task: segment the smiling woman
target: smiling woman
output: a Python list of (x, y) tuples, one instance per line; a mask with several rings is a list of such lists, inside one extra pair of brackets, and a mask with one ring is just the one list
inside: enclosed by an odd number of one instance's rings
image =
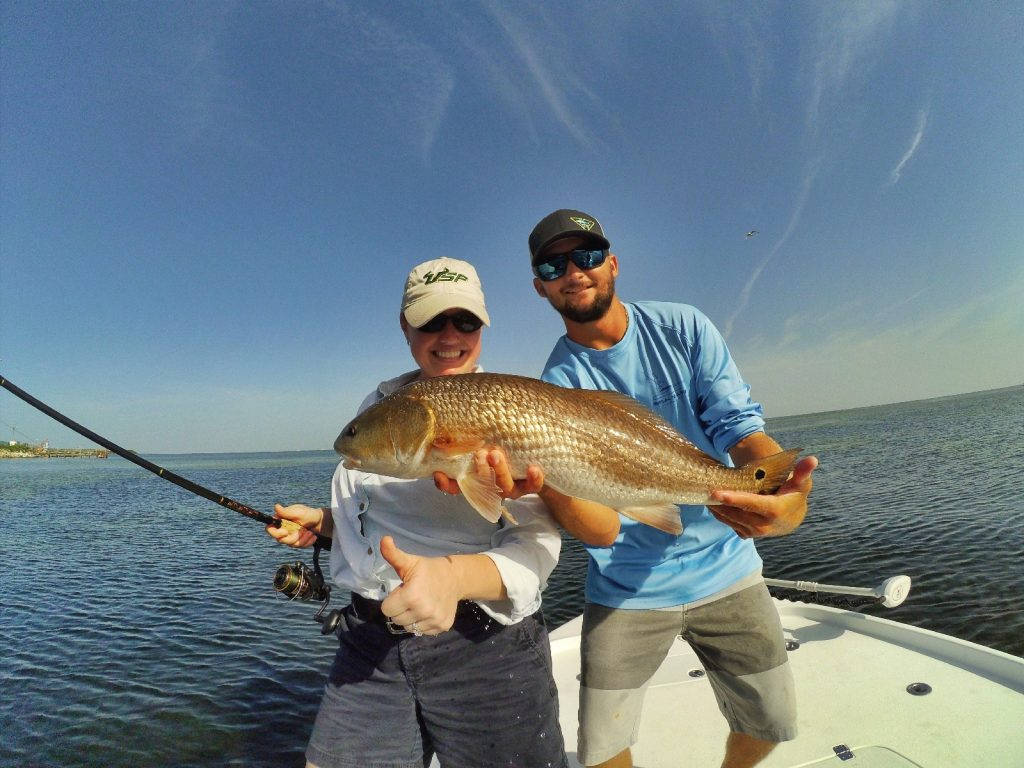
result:
[[(352, 592), (352, 602), (342, 613), (338, 633), (341, 641), (307, 749), (308, 764), (326, 768), (373, 764), (425, 764), (436, 754), (444, 765), (516, 764), (566, 766), (545, 625), (540, 613), (541, 591), (561, 551), (558, 531), (537, 497), (511, 502), (516, 526), (478, 515), (464, 497), (438, 493), (430, 477), (412, 478), (399, 471), (390, 476), (366, 473), (354, 462), (346, 462), (335, 470), (330, 509), (302, 505), (276, 506), (277, 514), (308, 529), (299, 532), (268, 529), (270, 536), (289, 546), (308, 546), (314, 533), (333, 537), (331, 577)], [(391, 393), (419, 380), (452, 381), (451, 375), (477, 372), (483, 325), (490, 322), (476, 269), (464, 261), (445, 258), (422, 263), (409, 272), (402, 300), (400, 322), (417, 369), (379, 384), (359, 408), (362, 414)], [(520, 693), (512, 706), (493, 695), (514, 678)], [(467, 471), (468, 478), (493, 483), (493, 473), (486, 462)], [(384, 432), (401, 432), (409, 426), (410, 413), (385, 423)], [(536, 732), (552, 734), (538, 742)]]
[(410, 346), (411, 353), (419, 366), (422, 378), (472, 372), (476, 366), (481, 349), (481, 329), (479, 324), (476, 329), (468, 332), (460, 330), (456, 324), (455, 318), (460, 314), (457, 311), (436, 316), (428, 325), (439, 319), (445, 319), (442, 327), (437, 332), (414, 327), (403, 320), (402, 327)]
[(418, 265), (409, 275), (403, 297), (400, 321), (413, 357), (420, 369), (420, 378), (471, 372), (475, 370), (481, 349), (481, 326), (489, 323), (481, 286), (475, 269), (468, 263), (451, 259), (438, 259)]

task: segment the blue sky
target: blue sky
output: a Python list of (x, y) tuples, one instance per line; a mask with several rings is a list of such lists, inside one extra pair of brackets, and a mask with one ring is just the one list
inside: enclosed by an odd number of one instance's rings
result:
[[(768, 416), (844, 408), (1018, 384), (1024, 381), (1024, 13), (1021, 3), (696, 3), (301, 3), (44, 3), (10, 0), (0, 10), (0, 374), (115, 442), (149, 453), (325, 448), (375, 383), (412, 367), (397, 321), (404, 274), (417, 262), (445, 254), (470, 260), (483, 277), (492, 321), (481, 362), (489, 370), (537, 375), (562, 326), (556, 314), (533, 293), (525, 240), (535, 221), (557, 207), (575, 207), (599, 217), (620, 260), (623, 298), (682, 301), (699, 307), (717, 323)], [(89, 444), (2, 391), (0, 437)]]

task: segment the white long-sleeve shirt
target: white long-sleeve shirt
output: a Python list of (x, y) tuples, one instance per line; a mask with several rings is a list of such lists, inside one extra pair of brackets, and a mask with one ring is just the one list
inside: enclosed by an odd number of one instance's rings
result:
[[(508, 595), (507, 601), (477, 601), (483, 610), (501, 624), (513, 624), (540, 609), (541, 594), (560, 553), (561, 537), (547, 509), (536, 495), (504, 502), (519, 525), (487, 522), (461, 495), (452, 496), (435, 488), (432, 478), (400, 479), (345, 468), (339, 464), (332, 481), (332, 512), (335, 536), (330, 559), (330, 572), (335, 583), (371, 599), (381, 600), (401, 583), (395, 570), (380, 556), (379, 545), (382, 536), (391, 535), (400, 549), (413, 554), (430, 557), (457, 554), (485, 554), (496, 564)], [(414, 379), (420, 372), (414, 371), (384, 382), (362, 402), (359, 412)]]

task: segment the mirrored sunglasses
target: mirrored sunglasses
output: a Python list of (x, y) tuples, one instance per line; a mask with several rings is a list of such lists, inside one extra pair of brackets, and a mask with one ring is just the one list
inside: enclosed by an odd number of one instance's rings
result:
[(580, 269), (587, 270), (602, 266), (607, 256), (607, 250), (577, 249), (567, 253), (553, 255), (534, 265), (533, 269), (536, 276), (543, 281), (550, 281), (560, 278), (566, 273), (570, 259)]
[(452, 315), (439, 314), (418, 328), (419, 331), (427, 333), (439, 333), (445, 328), (449, 321), (460, 332), (468, 334), (478, 330), (483, 326), (483, 321), (470, 312), (463, 311)]

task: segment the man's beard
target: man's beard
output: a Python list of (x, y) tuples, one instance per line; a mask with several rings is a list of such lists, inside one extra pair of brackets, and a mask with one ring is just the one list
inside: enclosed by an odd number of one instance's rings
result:
[(599, 289), (593, 302), (589, 307), (583, 308), (572, 307), (567, 304), (556, 308), (564, 318), (577, 323), (589, 323), (600, 319), (608, 312), (614, 297), (614, 281), (610, 281), (604, 289)]

